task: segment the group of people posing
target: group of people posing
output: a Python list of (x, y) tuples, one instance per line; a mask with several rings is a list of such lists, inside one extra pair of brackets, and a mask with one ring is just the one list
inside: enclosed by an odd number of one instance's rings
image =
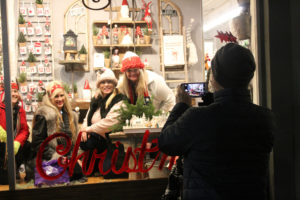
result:
[[(150, 97), (157, 110), (171, 111), (168, 119), (158, 139), (159, 150), (171, 156), (181, 156), (176, 165), (182, 164), (183, 168), (179, 174), (183, 177), (183, 187), (175, 183), (173, 179), (169, 179), (169, 185), (162, 199), (177, 199), (180, 195), (184, 200), (195, 199), (209, 199), (213, 200), (224, 199), (232, 200), (249, 199), (263, 200), (267, 199), (268, 173), (269, 156), (273, 146), (274, 118), (272, 113), (269, 109), (253, 104), (248, 86), (255, 73), (255, 61), (251, 51), (235, 43), (228, 43), (218, 50), (212, 61), (209, 85), (214, 95), (213, 103), (197, 107), (191, 107), (191, 98), (182, 87), (178, 87), (176, 97), (167, 85), (162, 77), (153, 72), (144, 69), (144, 65), (138, 56), (132, 52), (127, 52), (123, 58), (121, 71), (125, 73), (118, 81), (112, 71), (107, 69), (97, 77), (97, 91), (91, 101), (90, 108), (80, 130), (78, 130), (78, 119), (72, 110), (66, 94), (60, 82), (55, 81), (48, 84), (42, 105), (37, 110), (33, 120), (31, 149), (36, 153), (42, 142), (49, 136), (57, 132), (64, 132), (71, 138), (73, 146), (79, 131), (82, 132), (80, 148), (85, 151), (96, 148), (98, 152), (105, 148), (105, 140), (111, 126), (117, 123), (118, 109), (123, 105), (123, 100), (127, 99), (131, 104), (135, 104), (138, 98), (144, 98), (146, 104)], [(29, 133), (23, 108), (18, 104), (19, 98), (17, 86), (12, 83), (12, 98), (14, 110), (15, 150), (16, 155), (27, 152), (25, 148)], [(4, 117), (5, 107), (2, 102), (0, 106), (1, 112), (0, 150), (1, 171), (5, 163), (6, 147), (5, 119)], [(50, 143), (43, 154), (43, 160), (57, 159), (59, 156), (56, 151), (56, 146), (65, 142), (58, 139), (54, 142)], [(78, 173), (74, 173), (74, 179), (82, 178), (78, 169)], [(80, 169), (80, 162), (77, 167)]]
[[(17, 177), (18, 179), (18, 169), (22, 163), (26, 163), (26, 175), (25, 180), (29, 180), (34, 178), (34, 172), (36, 156), (43, 141), (48, 137), (58, 132), (63, 132), (71, 138), (73, 147), (79, 132), (82, 132), (80, 146), (83, 151), (98, 149), (98, 154), (105, 150), (107, 133), (111, 131), (111, 127), (118, 123), (118, 111), (123, 104), (123, 100), (128, 100), (131, 104), (135, 104), (138, 98), (143, 98), (146, 102), (151, 98), (156, 110), (163, 110), (167, 112), (171, 110), (175, 104), (175, 97), (172, 91), (166, 84), (163, 78), (159, 75), (151, 71), (146, 70), (142, 61), (135, 53), (128, 51), (124, 56), (121, 70), (124, 74), (118, 82), (113, 72), (109, 68), (104, 68), (101, 72), (97, 74), (96, 91), (91, 101), (89, 109), (80, 130), (78, 127), (78, 116), (72, 109), (66, 93), (61, 82), (55, 81), (48, 84), (41, 104), (34, 114), (32, 125), (32, 139), (30, 144), (28, 138), (30, 134), (26, 119), (26, 114), (23, 108), (21, 97), (16, 83), (11, 83), (14, 125), (14, 146), (16, 157)], [(0, 103), (0, 110), (1, 114), (0, 123), (0, 179), (3, 185), (7, 183), (7, 165), (6, 126), (4, 96), (4, 88), (1, 88), (3, 96)], [(57, 145), (67, 145), (65, 140), (58, 138), (48, 144), (43, 153), (42, 160), (57, 160), (60, 156), (56, 151)], [(78, 162), (75, 167), (73, 177), (70, 177), (71, 180), (81, 180), (85, 179), (81, 169), (82, 163)], [(71, 155), (72, 148), (66, 156), (66, 158)]]

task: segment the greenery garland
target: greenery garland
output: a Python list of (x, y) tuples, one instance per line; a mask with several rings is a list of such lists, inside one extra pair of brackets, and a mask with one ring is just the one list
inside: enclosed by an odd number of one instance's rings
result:
[(130, 120), (134, 114), (135, 115), (138, 117), (142, 117), (144, 113), (146, 119), (151, 120), (153, 116), (157, 116), (161, 114), (162, 113), (160, 110), (156, 111), (151, 98), (148, 104), (146, 105), (145, 105), (143, 96), (142, 98), (138, 98), (136, 104), (134, 105), (129, 103), (129, 101), (125, 100), (124, 101), (125, 106), (123, 106), (118, 110), (116, 111), (120, 114), (119, 115), (117, 119), (119, 120), (119, 123), (111, 127), (111, 131), (114, 132), (124, 131), (123, 130), (123, 126), (127, 125), (126, 124), (126, 120), (130, 121)]

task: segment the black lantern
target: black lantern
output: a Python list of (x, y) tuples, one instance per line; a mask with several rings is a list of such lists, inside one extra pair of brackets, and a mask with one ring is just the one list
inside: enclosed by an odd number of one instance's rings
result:
[(64, 51), (68, 50), (72, 50), (77, 51), (77, 35), (71, 30), (69, 30), (66, 34), (62, 35), (64, 36), (64, 44), (63, 49)]

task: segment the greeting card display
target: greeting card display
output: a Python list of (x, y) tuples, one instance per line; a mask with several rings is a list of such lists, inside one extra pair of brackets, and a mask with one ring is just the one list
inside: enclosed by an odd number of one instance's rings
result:
[(21, 55), (26, 55), (27, 53), (27, 47), (25, 46), (20, 46), (19, 49)]
[(42, 92), (44, 90), (40, 90), (40, 88), (44, 89), (45, 87), (44, 83), (42, 83), (44, 82), (40, 80), (38, 83), (38, 92)]
[(48, 45), (44, 47), (45, 51), (45, 53), (44, 51), (45, 55), (50, 55), (52, 53), (51, 49), (52, 49), (50, 45)]
[(32, 52), (30, 53), (34, 53), (34, 44), (32, 42), (31, 40), (31, 42), (28, 46), (28, 49), (29, 53)]
[(31, 105), (29, 105), (25, 104), (25, 112), (31, 112)]
[(41, 42), (35, 42), (34, 47), (34, 53), (38, 55), (40, 55), (42, 51), (42, 46)]
[(23, 4), (20, 8), (20, 13), (24, 16), (28, 15), (27, 14), (27, 9), (24, 5), (24, 1)]
[(35, 27), (35, 31), (36, 35), (42, 35), (43, 33), (42, 27), (41, 27), (39, 23), (38, 26)]
[(36, 12), (37, 10), (37, 16), (40, 17), (44, 16), (44, 8), (42, 7), (37, 7)]
[(48, 64), (45, 68), (45, 73), (47, 74), (51, 74), (52, 72), (50, 64), (49, 66)]
[[(51, 7), (52, 1), (18, 0), (18, 6), (20, 15), (22, 15), (26, 23), (22, 27), (22, 22), (17, 29), (20, 35), (21, 31), (24, 35), (26, 40), (26, 45), (23, 44), (19, 45), (17, 62), (18, 70), (17, 68), (18, 74), (26, 73), (31, 81), (20, 84), (20, 92), (24, 101), (24, 108), (29, 121), (31, 121), (34, 113), (38, 107), (37, 96), (35, 95), (37, 92), (41, 93), (45, 92), (45, 83), (49, 82), (53, 80), (52, 59), (53, 61), (52, 55), (51, 34)], [(34, 55), (36, 59), (29, 59), (30, 52)], [(28, 57), (26, 61), (22, 61), (27, 57)], [(23, 18), (19, 17), (20, 21)], [(44, 79), (47, 82), (43, 83)]]
[(36, 65), (33, 65), (29, 67), (30, 71), (31, 74), (35, 74), (37, 72)]
[(21, 93), (27, 93), (28, 89), (27, 90), (27, 85), (21, 85), (20, 88)]
[(28, 85), (29, 93), (35, 93), (36, 91), (36, 85), (32, 82)]
[(36, 102), (32, 102), (31, 106), (32, 104), (32, 111), (35, 112), (36, 111), (38, 107), (38, 103)]
[(45, 73), (45, 69), (43, 64), (41, 62), (38, 66), (38, 73), (40, 74), (44, 74)]
[(32, 17), (35, 16), (35, 10), (31, 2), (31, 5), (28, 9), (28, 16)]
[(44, 7), (44, 15), (46, 16), (50, 16), (50, 10), (49, 6), (45, 6), (47, 7)]
[(27, 34), (26, 27), (27, 26), (22, 26), (24, 27), (19, 27), (20, 32), (22, 32), (25, 36)]
[(20, 66), (20, 73), (26, 73), (27, 71), (25, 70), (27, 70), (26, 66)]
[(34, 27), (32, 27), (31, 23), (28, 23), (27, 32), (28, 35), (31, 36), (35, 34)]

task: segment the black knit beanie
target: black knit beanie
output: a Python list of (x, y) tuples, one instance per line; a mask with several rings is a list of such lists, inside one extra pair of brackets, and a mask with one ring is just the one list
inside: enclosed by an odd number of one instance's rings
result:
[(255, 61), (253, 55), (250, 50), (239, 45), (234, 43), (228, 43), (217, 51), (216, 54), (212, 60), (211, 66), (214, 79), (222, 86), (225, 88), (243, 88), (247, 87), (253, 77), (255, 69)]

